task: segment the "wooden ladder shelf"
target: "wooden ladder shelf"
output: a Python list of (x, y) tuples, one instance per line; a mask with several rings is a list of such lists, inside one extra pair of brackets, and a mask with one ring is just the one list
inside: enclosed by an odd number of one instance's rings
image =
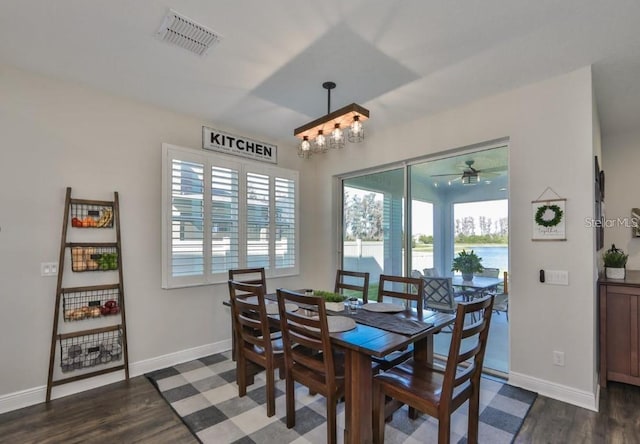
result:
[[(124, 378), (129, 380), (129, 367), (125, 310), (118, 192), (114, 192), (113, 201), (78, 199), (71, 198), (71, 188), (67, 187), (66, 194), (58, 267), (56, 295), (51, 342), (46, 401), (50, 402), (53, 387), (117, 371), (124, 371)], [(82, 279), (91, 281), (89, 285), (65, 286), (69, 281)], [(98, 274), (103, 274), (111, 283), (96, 283)], [(69, 226), (73, 232), (73, 242), (69, 241)], [(88, 242), (76, 241), (79, 237), (88, 238)], [(110, 238), (108, 242), (102, 242), (105, 233)], [(65, 273), (71, 273), (71, 277), (65, 278)]]

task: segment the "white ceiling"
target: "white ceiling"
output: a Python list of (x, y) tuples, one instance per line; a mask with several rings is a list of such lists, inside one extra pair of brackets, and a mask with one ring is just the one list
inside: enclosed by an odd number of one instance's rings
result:
[[(332, 94), (332, 110), (355, 101), (372, 111), (366, 130), (375, 132), (396, 122), (451, 108), (463, 103), (593, 64), (595, 90), (604, 135), (640, 128), (640, 3), (636, 0), (438, 0), (83, 0), (0, 0), (0, 63), (68, 80), (191, 115), (254, 136), (294, 143), (293, 129), (327, 112), (326, 92), (320, 85), (329, 79), (338, 85)], [(165, 14), (171, 8), (222, 35), (224, 40), (201, 57), (156, 39), (155, 34)]]

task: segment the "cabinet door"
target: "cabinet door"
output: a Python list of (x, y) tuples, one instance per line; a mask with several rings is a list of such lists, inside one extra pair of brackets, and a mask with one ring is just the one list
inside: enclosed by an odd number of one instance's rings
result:
[(631, 287), (615, 286), (608, 286), (607, 293), (606, 329), (607, 333), (607, 379), (636, 384), (640, 384), (639, 361), (638, 307), (638, 300), (640, 296), (640, 289)]

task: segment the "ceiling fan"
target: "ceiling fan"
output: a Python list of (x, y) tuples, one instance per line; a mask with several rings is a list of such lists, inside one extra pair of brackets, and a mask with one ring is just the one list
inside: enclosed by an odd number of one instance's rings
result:
[(492, 168), (480, 170), (473, 167), (474, 160), (465, 160), (466, 167), (462, 168), (462, 173), (458, 172), (439, 174), (431, 175), (431, 177), (443, 177), (460, 176), (450, 181), (456, 181), (460, 180), (464, 184), (474, 184), (480, 182), (480, 172), (485, 176), (493, 176), (498, 175), (497, 171), (501, 171), (505, 168)]

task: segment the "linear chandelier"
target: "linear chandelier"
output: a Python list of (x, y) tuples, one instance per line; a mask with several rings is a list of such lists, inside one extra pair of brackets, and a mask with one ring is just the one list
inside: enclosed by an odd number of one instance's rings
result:
[(294, 130), (294, 136), (301, 139), (298, 149), (298, 155), (303, 158), (308, 159), (312, 154), (325, 153), (330, 149), (342, 149), (345, 144), (344, 128), (348, 128), (347, 140), (355, 144), (364, 140), (364, 129), (362, 123), (369, 118), (369, 110), (355, 103), (346, 106), (335, 111), (331, 112), (331, 90), (337, 86), (335, 82), (325, 82), (321, 85), (327, 90), (327, 114)]

